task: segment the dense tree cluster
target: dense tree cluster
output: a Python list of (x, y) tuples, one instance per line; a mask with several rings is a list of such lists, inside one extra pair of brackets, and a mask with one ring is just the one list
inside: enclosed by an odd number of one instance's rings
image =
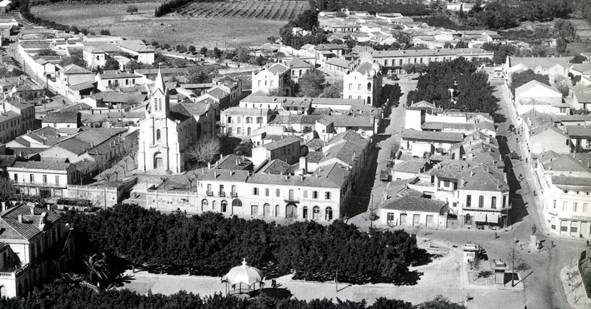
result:
[(580, 12), (581, 16), (585, 19), (590, 23), (591, 23), (591, 1), (585, 0), (575, 0), (575, 5), (576, 9)]
[(587, 296), (591, 298), (591, 247), (588, 247), (586, 251), (582, 252), (578, 263), (578, 267), (582, 277), (582, 280)]
[(262, 269), (267, 277), (295, 272), (295, 278), (321, 281), (334, 280), (335, 272), (339, 281), (352, 283), (391, 282), (398, 284), (414, 284), (418, 278), (418, 274), (408, 270), (408, 266), (429, 262), (430, 257), (426, 251), (417, 247), (416, 238), (403, 231), (373, 231), (369, 234), (358, 230), (355, 226), (336, 221), (328, 227), (312, 222), (301, 222), (288, 225), (278, 225), (258, 220), (246, 220), (235, 217), (228, 219), (219, 214), (207, 213), (200, 216), (187, 217), (183, 214), (165, 214), (131, 205), (119, 205), (111, 209), (102, 210), (94, 215), (68, 213), (66, 220), (73, 223), (76, 228), (79, 247), (84, 254), (113, 250), (117, 254), (137, 266), (156, 267), (164, 271), (216, 276), (221, 276), (245, 257), (250, 264)]
[(155, 14), (154, 12), (155, 17), (160, 17), (167, 14), (172, 12), (181, 7), (191, 2), (203, 2), (224, 1), (222, 0), (167, 0), (163, 2), (159, 6), (155, 8)]
[(485, 7), (481, 6), (483, 1), (477, 1), (472, 10), (465, 14), (465, 19), (464, 23), (469, 26), (477, 27), (482, 26), (492, 29), (505, 29), (518, 26), (523, 21), (550, 21), (555, 18), (568, 18), (573, 9), (572, 0), (540, 0), (518, 1), (497, 0), (488, 2)]
[(276, 298), (263, 294), (257, 297), (249, 298), (242, 298), (217, 294), (210, 296), (204, 297), (190, 293), (182, 292), (170, 295), (154, 294), (142, 295), (125, 289), (119, 290), (111, 290), (97, 294), (93, 290), (56, 282), (33, 292), (25, 297), (12, 299), (0, 298), (0, 307), (4, 309), (61, 309), (65, 308), (76, 309), (132, 308), (155, 309), (169, 308), (184, 309), (268, 309), (276, 308), (289, 309), (464, 309), (464, 305), (454, 304), (438, 296), (435, 300), (413, 306), (411, 303), (394, 299), (379, 298), (370, 306), (366, 302), (340, 301), (335, 302), (327, 299), (316, 299), (309, 301), (282, 298)]
[(512, 74), (511, 79), (511, 89), (514, 94), (516, 89), (525, 84), (533, 80), (536, 80), (547, 85), (550, 85), (549, 78), (547, 75), (538, 74), (531, 70), (520, 72)]
[[(427, 71), (418, 78), (417, 90), (409, 92), (408, 97), (408, 103), (424, 100), (434, 103), (439, 107), (447, 109), (457, 109), (469, 112), (482, 112), (492, 114), (498, 109), (497, 100), (493, 94), (493, 90), (488, 81), (488, 75), (484, 72), (476, 70), (476, 65), (468, 61), (464, 58), (459, 58), (449, 62), (431, 62), (427, 67)], [(451, 96), (450, 89), (454, 89), (453, 93), (454, 97), (452, 100)]]
[[(288, 45), (295, 48), (299, 48), (306, 44), (319, 44), (327, 42), (327, 35), (323, 30), (318, 28), (318, 12), (311, 10), (306, 10), (290, 21), (280, 29), (279, 34), (283, 44)], [(294, 27), (298, 27), (310, 33), (304, 35), (292, 32)]]
[(336, 11), (342, 9), (348, 9), (354, 11), (368, 11), (372, 13), (400, 13), (406, 16), (416, 16), (429, 15), (430, 11), (428, 7), (420, 0), (386, 0), (388, 1), (378, 0), (359, 1), (351, 0), (310, 0), (310, 7), (325, 11)]

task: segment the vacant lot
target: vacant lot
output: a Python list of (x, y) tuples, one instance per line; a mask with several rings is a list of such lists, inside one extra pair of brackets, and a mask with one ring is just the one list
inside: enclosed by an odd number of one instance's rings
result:
[(194, 2), (178, 10), (179, 14), (200, 17), (228, 17), (251, 18), (263, 19), (284, 20), (289, 20), (293, 18), (309, 7), (308, 1), (282, 0), (262, 1), (256, 0), (237, 0), (239, 1), (217, 2)]
[[(287, 22), (278, 20), (255, 18), (233, 17), (218, 17), (214, 18), (185, 15), (171, 14), (156, 19), (153, 14), (155, 8), (159, 2), (144, 2), (135, 4), (140, 11), (132, 16), (126, 13), (128, 4), (55, 4), (32, 7), (32, 13), (49, 20), (64, 24), (71, 25), (97, 32), (102, 29), (109, 29), (112, 34), (135, 39), (143, 39), (148, 42), (157, 41), (162, 44), (167, 43), (174, 46), (178, 44), (213, 47), (217, 46), (221, 48), (225, 47), (248, 46), (265, 43), (268, 36), (278, 36), (278, 31)], [(250, 0), (241, 2), (248, 6)]]

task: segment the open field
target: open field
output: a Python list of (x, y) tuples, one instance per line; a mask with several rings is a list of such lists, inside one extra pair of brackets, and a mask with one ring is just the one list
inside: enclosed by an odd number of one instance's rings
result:
[(308, 9), (309, 5), (307, 1), (295, 0), (274, 0), (270, 1), (250, 0), (234, 0), (226, 2), (194, 2), (178, 10), (179, 14), (197, 17), (227, 17), (250, 18), (264, 19), (283, 20), (289, 20), (295, 17), (303, 11)]
[(266, 42), (269, 36), (278, 36), (279, 30), (287, 21), (258, 18), (222, 17), (211, 18), (205, 17), (192, 17), (188, 15), (171, 14), (158, 18), (153, 16), (154, 10), (159, 2), (143, 2), (134, 4), (138, 7), (139, 12), (131, 16), (125, 12), (129, 4), (56, 4), (36, 6), (32, 7), (32, 13), (40, 17), (63, 24), (72, 25), (92, 31), (98, 32), (102, 29), (108, 29), (113, 35), (117, 35), (132, 39), (142, 39), (148, 42), (157, 41), (162, 44), (168, 43), (173, 46), (179, 44), (210, 47), (232, 47), (258, 45)]

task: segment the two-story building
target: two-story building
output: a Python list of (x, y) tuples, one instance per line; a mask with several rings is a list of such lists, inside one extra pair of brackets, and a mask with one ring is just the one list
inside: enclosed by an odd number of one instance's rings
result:
[(7, 172), (14, 185), (20, 193), (27, 195), (45, 197), (58, 196), (63, 196), (63, 192), (69, 184), (73, 183), (77, 179), (74, 165), (63, 161), (55, 160), (43, 160), (39, 161), (16, 161), (13, 166), (7, 167)]
[(69, 225), (63, 219), (60, 215), (51, 209), (21, 204), (7, 210), (4, 201), (0, 215), (0, 297), (14, 297), (27, 295), (33, 288), (49, 278), (59, 275), (74, 254), (74, 248)]
[(251, 88), (253, 93), (260, 92), (267, 94), (289, 95), (291, 93), (290, 72), (290, 68), (283, 64), (278, 63), (268, 65), (258, 72), (252, 72), (252, 84)]
[(378, 105), (380, 104), (382, 85), (382, 77), (379, 65), (375, 63), (363, 62), (352, 71), (344, 76), (343, 81), (343, 98), (364, 100), (366, 105)]
[(551, 234), (566, 237), (591, 239), (591, 170), (570, 155), (563, 155), (550, 151), (538, 157), (535, 163), (535, 173), (540, 186), (543, 203), (543, 210), (544, 222)]

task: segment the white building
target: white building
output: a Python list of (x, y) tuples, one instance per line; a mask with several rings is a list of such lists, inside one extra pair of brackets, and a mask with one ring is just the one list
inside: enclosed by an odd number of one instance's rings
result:
[(360, 99), (364, 100), (366, 104), (371, 105), (373, 104), (378, 105), (381, 98), (382, 82), (382, 77), (379, 65), (374, 63), (366, 62), (362, 62), (355, 70), (343, 76), (343, 98), (354, 99)]
[(540, 113), (559, 115), (568, 115), (570, 112), (570, 106), (565, 103), (563, 103), (562, 94), (554, 88), (536, 80), (533, 80), (515, 89), (515, 106), (517, 112), (520, 116), (533, 110)]
[(39, 161), (26, 161), (28, 162), (17, 161), (13, 166), (7, 167), (7, 171), (8, 175), (19, 192), (27, 195), (44, 197), (61, 196), (68, 185), (76, 181), (76, 174), (74, 165), (62, 161), (48, 160), (43, 160)]
[(267, 66), (257, 72), (252, 72), (252, 92), (255, 93), (260, 91), (266, 94), (271, 94), (273, 93), (281, 95), (289, 95), (291, 86), (289, 81), (290, 79), (290, 68), (280, 63), (276, 63)]
[(380, 207), (378, 213), (380, 225), (388, 226), (415, 227), (422, 227), (434, 229), (447, 228), (447, 214), (448, 208), (446, 202), (413, 196), (405, 196), (400, 198), (396, 198), (384, 201)]
[(140, 122), (140, 127), (138, 161), (138, 169), (145, 172), (154, 172), (159, 173), (166, 172), (179, 173), (183, 171), (185, 159), (183, 155), (189, 146), (196, 144), (201, 135), (200, 126), (211, 126), (211, 114), (208, 118), (209, 104), (195, 103), (181, 103), (171, 104), (168, 91), (159, 72), (154, 87), (151, 91), (145, 119)]
[(566, 237), (591, 239), (591, 171), (569, 155), (561, 155), (551, 151), (545, 153), (536, 160), (535, 172), (542, 191), (544, 222), (551, 234)]
[[(2, 212), (0, 216), (0, 266), (2, 270), (2, 276), (0, 276), (0, 297), (10, 297), (25, 296), (37, 285), (49, 278), (59, 275), (74, 253), (69, 224), (65, 223), (60, 215), (51, 209), (32, 206), (23, 204), (7, 209), (3, 201)], [(49, 250), (53, 254), (48, 254)]]

